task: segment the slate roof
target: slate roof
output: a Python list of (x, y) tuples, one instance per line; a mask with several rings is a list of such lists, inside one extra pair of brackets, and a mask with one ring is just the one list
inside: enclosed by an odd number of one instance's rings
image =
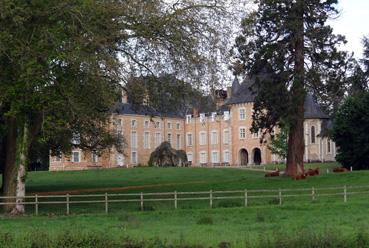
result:
[[(232, 86), (232, 94), (230, 98), (225, 101), (225, 105), (239, 104), (244, 103), (249, 103), (254, 102), (255, 96), (255, 92), (252, 91), (251, 88), (255, 81), (255, 77), (245, 79), (240, 85), (236, 76)], [(313, 95), (308, 93), (306, 96), (304, 104), (304, 110), (305, 108), (304, 117), (306, 119), (329, 119), (329, 116), (322, 111), (319, 105), (315, 100)]]
[(145, 105), (134, 105), (130, 103), (124, 103), (118, 102), (114, 104), (114, 106), (110, 109), (111, 113), (119, 114), (124, 115), (124, 114), (133, 115), (154, 116), (164, 117), (179, 118), (184, 118), (184, 116), (180, 113), (161, 113), (150, 107)]

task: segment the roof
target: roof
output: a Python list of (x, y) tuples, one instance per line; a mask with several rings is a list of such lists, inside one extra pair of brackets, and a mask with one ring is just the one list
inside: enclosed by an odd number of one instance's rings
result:
[(164, 117), (179, 118), (183, 118), (183, 115), (180, 113), (161, 113), (157, 111), (153, 108), (149, 106), (143, 105), (139, 105), (128, 103), (116, 102), (110, 111), (113, 113), (123, 115), (125, 114), (132, 115), (155, 116)]
[(305, 98), (304, 107), (304, 118), (307, 119), (329, 119), (329, 116), (322, 111), (319, 105), (314, 98), (314, 96), (313, 95), (308, 93)]

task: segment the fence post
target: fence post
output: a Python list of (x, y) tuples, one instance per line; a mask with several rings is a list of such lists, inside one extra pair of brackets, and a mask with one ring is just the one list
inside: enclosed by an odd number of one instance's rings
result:
[(39, 195), (35, 194), (35, 215), (38, 216), (38, 196)]
[(174, 191), (174, 206), (176, 210), (177, 208), (177, 191)]
[(66, 197), (66, 206), (67, 210), (66, 208), (67, 214), (68, 216), (70, 213), (70, 208), (69, 204), (70, 206), (69, 198), (69, 194), (67, 194)]
[(105, 193), (105, 212), (107, 215), (108, 211), (108, 195), (109, 194)]
[(143, 193), (142, 191), (140, 197), (140, 201), (141, 211), (145, 210), (144, 209), (144, 204), (143, 197)]
[(344, 201), (346, 204), (347, 200), (347, 188), (345, 184), (344, 186)]
[(248, 205), (248, 193), (246, 188), (244, 192), (244, 198), (245, 196), (244, 200), (244, 204), (246, 208)]
[(315, 189), (316, 188), (312, 187), (312, 201), (315, 201)]
[(279, 205), (282, 205), (282, 192), (280, 188), (279, 191)]
[(210, 202), (210, 208), (212, 208), (213, 204), (213, 195), (212, 190), (210, 190), (209, 194), (210, 198), (209, 196)]

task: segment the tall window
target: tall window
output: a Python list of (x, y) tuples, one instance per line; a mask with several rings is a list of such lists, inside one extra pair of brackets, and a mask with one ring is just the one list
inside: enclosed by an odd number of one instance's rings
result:
[(72, 161), (76, 163), (79, 163), (80, 161), (80, 152), (78, 151), (73, 151), (72, 154)]
[(156, 147), (160, 145), (161, 143), (161, 133), (156, 133), (155, 136), (155, 145)]
[(216, 131), (212, 131), (211, 136), (211, 144), (218, 144), (218, 133)]
[(149, 128), (149, 122), (150, 121), (146, 120), (144, 122), (144, 128)]
[(138, 160), (137, 159), (137, 152), (136, 151), (132, 151), (131, 154), (131, 163), (133, 164), (137, 164)]
[(61, 162), (62, 158), (62, 156), (61, 152), (57, 152), (55, 156), (55, 161), (57, 162)]
[(200, 159), (200, 163), (202, 164), (207, 163), (207, 159), (206, 152), (200, 152), (200, 157), (199, 155)]
[(200, 132), (199, 137), (200, 135), (199, 144), (202, 145), (206, 145), (207, 141), (206, 143), (206, 133), (204, 132)]
[(189, 124), (191, 123), (192, 119), (192, 115), (186, 115), (186, 123)]
[(230, 154), (228, 150), (225, 150), (223, 156), (223, 160), (225, 163), (229, 163), (230, 161)]
[(150, 133), (148, 132), (144, 132), (144, 149), (149, 149), (150, 147)]
[(93, 163), (97, 163), (98, 161), (98, 156), (96, 152), (97, 151), (93, 151), (91, 154), (91, 159)]
[(240, 108), (239, 111), (239, 119), (241, 120), (245, 120), (246, 118), (246, 110), (244, 108)]
[(245, 139), (246, 137), (246, 128), (240, 128), (239, 131), (239, 138), (241, 139)]
[(312, 126), (311, 129), (311, 144), (315, 144), (315, 126)]
[(137, 120), (133, 120), (135, 119), (131, 120), (131, 128), (136, 128), (137, 126)]
[(176, 129), (179, 130), (180, 130), (180, 123), (176, 123)]
[(187, 136), (187, 146), (192, 146), (193, 142), (192, 141), (192, 133), (188, 133)]
[(212, 112), (211, 117), (211, 121), (214, 122), (217, 114), (216, 112)]
[(160, 128), (160, 121), (156, 121), (155, 126), (156, 128)]
[(176, 144), (177, 150), (181, 149), (181, 135), (179, 134), (177, 134), (176, 139)]
[(167, 122), (167, 128), (170, 129), (172, 128), (172, 123), (171, 122)]
[(212, 151), (212, 163), (219, 163), (219, 152), (217, 151)]
[(132, 131), (131, 134), (131, 148), (137, 148), (137, 133), (136, 131)]
[(225, 144), (229, 144), (230, 137), (229, 134), (229, 130), (227, 129), (223, 131), (223, 143)]
[(200, 122), (203, 123), (205, 122), (205, 116), (206, 118), (205, 113), (200, 113)]
[(327, 153), (331, 153), (331, 143), (330, 139), (327, 139)]
[(171, 145), (172, 141), (172, 135), (173, 134), (169, 133), (167, 135), (167, 140)]
[(191, 153), (187, 153), (187, 158), (188, 162), (192, 162), (193, 160), (193, 154)]

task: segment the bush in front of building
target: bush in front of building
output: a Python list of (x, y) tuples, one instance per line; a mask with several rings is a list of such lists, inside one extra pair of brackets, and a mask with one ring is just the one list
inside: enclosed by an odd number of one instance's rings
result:
[(187, 156), (185, 152), (181, 150), (176, 150), (172, 148), (170, 143), (168, 142), (163, 142), (151, 153), (150, 158), (148, 163), (150, 165), (148, 166), (166, 167), (170, 167), (185, 166), (187, 163)]

